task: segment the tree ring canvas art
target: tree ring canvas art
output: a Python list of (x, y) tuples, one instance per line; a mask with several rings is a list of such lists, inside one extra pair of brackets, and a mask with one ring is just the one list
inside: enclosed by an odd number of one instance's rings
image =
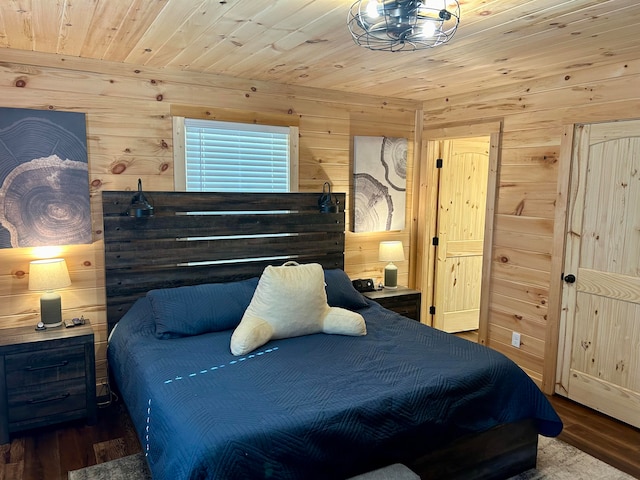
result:
[(86, 122), (84, 113), (0, 108), (0, 248), (45, 246), (90, 243), (92, 239), (87, 148), (86, 143)]
[(407, 138), (363, 136), (354, 136), (354, 199), (353, 232), (375, 232), (380, 231), (403, 230), (405, 225), (406, 185), (407, 155), (408, 142)]

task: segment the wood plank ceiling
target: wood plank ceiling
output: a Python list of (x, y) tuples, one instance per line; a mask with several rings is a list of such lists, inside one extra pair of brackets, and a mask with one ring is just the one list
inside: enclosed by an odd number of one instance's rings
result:
[(423, 101), (556, 74), (569, 75), (580, 68), (618, 63), (640, 58), (640, 4), (635, 0), (461, 0), (461, 27), (449, 43), (432, 49), (416, 52), (372, 52), (354, 44), (346, 27), (346, 17), (352, 0), (1, 0), (0, 5), (0, 47), (52, 53), (162, 68), (221, 74), (250, 79)]

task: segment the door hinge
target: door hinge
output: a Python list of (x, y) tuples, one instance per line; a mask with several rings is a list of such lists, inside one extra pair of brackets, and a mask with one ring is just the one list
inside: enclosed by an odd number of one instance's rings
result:
[(429, 309), (429, 314), (431, 315), (435, 315), (436, 313), (436, 307), (434, 306), (430, 306)]
[(436, 161), (436, 168), (442, 168), (443, 166), (443, 160), (442, 158), (438, 158)]
[(434, 246), (438, 246), (439, 244), (439, 238), (437, 237), (433, 237), (432, 241), (432, 245)]

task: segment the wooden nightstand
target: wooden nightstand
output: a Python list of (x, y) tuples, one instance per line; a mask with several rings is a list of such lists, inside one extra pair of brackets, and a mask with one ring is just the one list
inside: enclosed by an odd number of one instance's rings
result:
[(36, 332), (34, 326), (0, 330), (0, 407), (0, 444), (8, 443), (13, 432), (86, 417), (89, 424), (95, 423), (97, 414), (95, 373), (94, 332), (88, 320), (84, 325), (67, 328), (63, 326)]
[(385, 289), (369, 292), (364, 292), (363, 295), (388, 309), (396, 312), (404, 316), (420, 322), (421, 291), (399, 286), (397, 289)]

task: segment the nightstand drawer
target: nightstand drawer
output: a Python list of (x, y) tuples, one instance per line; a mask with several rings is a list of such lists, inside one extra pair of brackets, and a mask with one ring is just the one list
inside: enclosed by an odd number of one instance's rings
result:
[(34, 420), (77, 410), (82, 410), (86, 408), (86, 386), (84, 378), (78, 378), (45, 385), (34, 385), (26, 387), (12, 389), (8, 396), (8, 418), (10, 424), (28, 420)]
[(395, 299), (389, 302), (385, 307), (398, 313), (406, 317), (413, 319), (417, 319), (419, 315), (418, 308), (418, 303), (417, 299), (403, 300)]
[(80, 345), (75, 347), (44, 350), (20, 354), (9, 355), (5, 356), (6, 379), (8, 390), (34, 385), (39, 385), (52, 382), (85, 377), (85, 354), (84, 346)]
[(384, 307), (408, 318), (418, 321), (420, 321), (421, 292), (404, 287), (399, 287), (393, 290), (389, 289), (363, 293), (364, 296), (378, 303)]

